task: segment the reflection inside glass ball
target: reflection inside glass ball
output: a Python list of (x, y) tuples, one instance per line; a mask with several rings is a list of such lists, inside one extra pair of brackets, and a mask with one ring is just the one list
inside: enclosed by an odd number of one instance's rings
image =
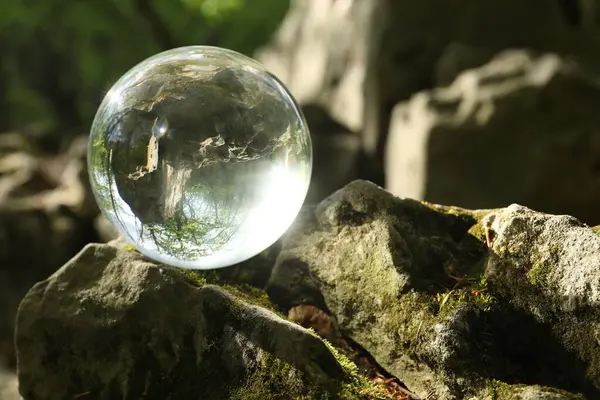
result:
[(162, 263), (188, 268), (207, 269), (232, 265), (258, 254), (277, 240), (291, 224), (300, 209), (309, 185), (312, 162), (311, 144), (307, 126), (299, 108), (284, 86), (255, 61), (233, 51), (213, 47), (193, 46), (166, 51), (143, 61), (124, 75), (108, 92), (98, 110), (91, 129), (88, 157), (90, 181), (99, 207), (125, 238), (143, 254)]

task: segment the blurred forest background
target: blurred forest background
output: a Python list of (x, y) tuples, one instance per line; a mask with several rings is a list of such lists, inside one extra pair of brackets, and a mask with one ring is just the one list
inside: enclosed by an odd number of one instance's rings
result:
[[(288, 86), (304, 109), (312, 134), (315, 156), (312, 183), (307, 201), (313, 204), (355, 178), (370, 179), (400, 196), (471, 208), (494, 208), (519, 203), (543, 212), (571, 214), (590, 225), (600, 224), (600, 6), (598, 0), (93, 0), (0, 0), (0, 365), (14, 370), (15, 358), (12, 339), (15, 312), (22, 297), (34, 283), (47, 277), (89, 242), (113, 239), (114, 232), (101, 217), (90, 193), (85, 164), (87, 133), (97, 108), (107, 90), (126, 71), (145, 58), (169, 48), (199, 44), (226, 47), (257, 58)], [(10, 372), (5, 380), (0, 369), (0, 399), (11, 399), (1, 391), (15, 382)]]
[(0, 63), (0, 132), (35, 124), (45, 131), (80, 133), (88, 129), (97, 108), (104, 94), (121, 75), (140, 61), (163, 50), (186, 45), (201, 44), (230, 48), (249, 55), (253, 54), (257, 47), (266, 43), (280, 23), (289, 7), (289, 1), (281, 0), (135, 0), (83, 1), (73, 2), (58, 0), (45, 1), (1, 0), (0, 5), (0, 45), (2, 50)]

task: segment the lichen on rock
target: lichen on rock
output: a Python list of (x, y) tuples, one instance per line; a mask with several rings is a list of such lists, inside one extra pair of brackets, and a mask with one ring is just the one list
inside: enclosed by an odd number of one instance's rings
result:
[[(592, 397), (600, 395), (600, 238), (592, 229), (570, 216), (541, 214), (521, 206), (514, 205), (489, 215), (490, 227), (495, 236), (486, 268), (486, 275), (494, 287), (493, 291), (508, 301), (503, 317), (506, 328), (524, 327), (524, 318), (532, 329), (529, 333), (538, 336), (523, 340), (519, 347), (529, 344), (540, 351), (544, 347), (549, 354), (537, 357), (536, 364), (545, 359), (538, 373), (548, 379), (558, 375)], [(507, 353), (516, 356), (514, 347)], [(526, 364), (532, 364), (534, 360), (527, 360)]]

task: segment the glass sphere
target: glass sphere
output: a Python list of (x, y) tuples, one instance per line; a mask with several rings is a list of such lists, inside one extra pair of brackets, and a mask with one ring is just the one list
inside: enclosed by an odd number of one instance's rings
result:
[(309, 132), (304, 118), (297, 104), (283, 84), (257, 62), (231, 50), (202, 46), (190, 46), (162, 52), (140, 63), (122, 76), (106, 95), (97, 112), (91, 129), (88, 156), (89, 176), (96, 200), (103, 214), (133, 246), (146, 256), (162, 263), (186, 268), (209, 269), (233, 265), (256, 255), (274, 243), (290, 226), (300, 209), (308, 188), (312, 165), (312, 153)]

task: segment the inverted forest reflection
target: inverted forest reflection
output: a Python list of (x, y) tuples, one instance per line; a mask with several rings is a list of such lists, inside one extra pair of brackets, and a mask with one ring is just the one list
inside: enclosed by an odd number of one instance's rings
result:
[[(135, 246), (152, 258), (174, 265), (196, 268), (215, 268), (233, 264), (256, 254), (277, 240), (293, 220), (303, 201), (310, 177), (311, 161), (310, 142), (303, 118), (295, 103), (277, 80), (248, 59), (240, 65), (236, 53), (228, 52), (220, 59), (219, 49), (202, 49), (180, 54), (178, 50), (163, 53), (158, 61), (146, 61), (125, 75), (107, 95), (97, 114), (93, 127), (89, 164), (95, 193), (106, 215)], [(239, 65), (225, 65), (234, 61)]]

